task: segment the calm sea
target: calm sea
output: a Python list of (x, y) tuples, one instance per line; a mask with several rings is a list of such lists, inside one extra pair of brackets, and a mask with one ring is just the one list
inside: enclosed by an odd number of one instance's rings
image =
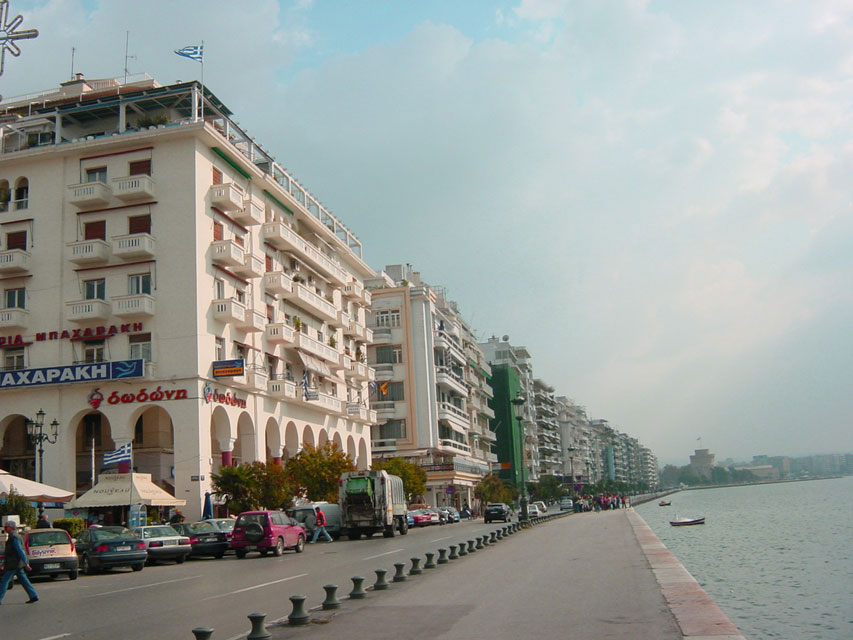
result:
[[(636, 509), (661, 540), (750, 640), (770, 638), (794, 639), (851, 640), (853, 636), (853, 477), (714, 489), (684, 491), (671, 495), (672, 507), (658, 507), (657, 501), (640, 505)], [(676, 516), (707, 517), (705, 526), (672, 527), (667, 523)]]

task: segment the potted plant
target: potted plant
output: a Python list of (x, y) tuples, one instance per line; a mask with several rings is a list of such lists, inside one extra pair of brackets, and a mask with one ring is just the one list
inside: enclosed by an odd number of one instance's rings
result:
[(329, 335), (328, 345), (333, 348), (336, 347), (336, 340), (334, 335)]
[(300, 331), (301, 332), (303, 324), (301, 319), (298, 315), (293, 318), (293, 326), (296, 331)]

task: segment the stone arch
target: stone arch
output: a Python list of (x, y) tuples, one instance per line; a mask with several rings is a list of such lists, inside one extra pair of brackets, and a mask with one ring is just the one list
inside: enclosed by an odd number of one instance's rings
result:
[(26, 423), (29, 418), (20, 414), (12, 414), (0, 420), (0, 468), (10, 472), (15, 475), (29, 479), (36, 479), (35, 454), (33, 449), (28, 442)]
[(329, 440), (328, 433), (326, 429), (321, 429), (318, 439), (318, 447), (321, 447), (326, 444)]
[(283, 456), (282, 451), (283, 446), (282, 437), (282, 431), (280, 426), (274, 417), (271, 417), (267, 420), (265, 432), (265, 457), (267, 461), (273, 461), (277, 458), (280, 462)]
[(28, 208), (29, 188), (28, 178), (24, 177), (19, 177), (15, 183), (14, 192), (11, 197), (14, 201), (16, 209), (24, 209)]
[[(78, 492), (87, 490), (92, 487), (91, 478), (91, 463), (93, 444), (94, 439), (95, 475), (95, 482), (102, 471), (108, 470), (102, 463), (104, 453), (115, 450), (116, 446), (113, 437), (113, 427), (106, 415), (97, 410), (83, 410), (74, 415), (69, 422), (74, 439), (74, 448), (69, 450), (74, 459), (75, 479), (75, 485)], [(110, 466), (109, 470), (116, 470), (115, 466)], [(122, 434), (116, 433), (117, 438)]]
[(358, 449), (358, 456), (356, 461), (356, 468), (359, 470), (365, 470), (369, 468), (371, 461), (367, 451), (367, 447), (365, 439), (363, 438), (359, 440)]
[(250, 463), (257, 460), (257, 436), (254, 423), (250, 415), (246, 412), (241, 412), (238, 418), (237, 425), (237, 438), (234, 444), (233, 456), (235, 465), (239, 463)]
[(339, 432), (335, 432), (335, 433), (332, 439), (333, 444), (337, 446), (336, 447), (342, 451), (345, 451), (343, 446), (343, 442), (341, 436)]
[(354, 462), (357, 457), (357, 452), (356, 447), (355, 440), (352, 435), (349, 435), (347, 439), (346, 448), (345, 452)]
[(235, 425), (232, 425), (230, 418), (224, 407), (216, 406), (211, 413), (210, 424), (211, 452), (212, 462), (211, 473), (217, 473), (223, 464), (228, 465), (232, 464), (233, 446), (237, 436)]
[(301, 450), (298, 430), (294, 422), (291, 421), (287, 423), (285, 430), (285, 445), (284, 456), (289, 459), (296, 455)]
[(302, 440), (302, 449), (307, 445), (316, 446), (316, 442), (315, 440), (313, 431), (310, 425), (306, 425), (303, 429)]
[(170, 413), (164, 407), (149, 404), (139, 407), (130, 415), (129, 422), (133, 432), (134, 466), (135, 470), (141, 473), (150, 474), (154, 483), (168, 490), (174, 495), (175, 489), (172, 474), (175, 458), (174, 424)]

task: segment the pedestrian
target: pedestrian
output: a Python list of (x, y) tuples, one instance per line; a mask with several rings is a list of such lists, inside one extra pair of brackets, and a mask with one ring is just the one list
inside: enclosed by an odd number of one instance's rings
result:
[(46, 515), (42, 514), (38, 519), (37, 526), (36, 524), (36, 529), (42, 529), (51, 528), (51, 526)]
[(325, 526), (326, 524), (326, 518), (324, 513), (318, 505), (315, 509), (315, 524), (313, 536), (310, 543), (315, 543), (320, 534), (323, 534), (328, 542), (333, 542), (332, 538), (327, 531)]
[(7, 592), (7, 588), (13, 577), (17, 577), (18, 581), (24, 588), (30, 597), (27, 603), (36, 603), (40, 598), (27, 577), (26, 572), (31, 570), (21, 539), (16, 530), (16, 522), (7, 520), (3, 527), (6, 534), (5, 554), (2, 578), (0, 578), (0, 604)]

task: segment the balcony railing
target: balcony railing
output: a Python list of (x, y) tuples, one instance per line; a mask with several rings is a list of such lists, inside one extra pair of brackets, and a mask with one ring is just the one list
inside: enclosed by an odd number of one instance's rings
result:
[(265, 336), (268, 342), (278, 344), (293, 345), (295, 340), (295, 329), (286, 323), (270, 323), (266, 325), (265, 332)]
[(292, 292), (292, 281), (289, 275), (282, 271), (277, 271), (275, 272), (267, 272), (264, 276), (264, 287), (266, 292), (272, 294), (286, 294)]
[(446, 447), (453, 448), (466, 453), (467, 454), (471, 454), (471, 448), (469, 445), (461, 443), (451, 439), (441, 439), (439, 442), (441, 447)]
[(282, 379), (269, 379), (267, 383), (267, 389), (269, 394), (279, 399), (297, 399), (297, 387), (296, 382)]
[(297, 336), (297, 346), (332, 363), (338, 364), (340, 360), (340, 353), (336, 350), (300, 332)]
[(326, 320), (337, 322), (338, 317), (335, 305), (331, 303), (321, 296), (311, 291), (304, 284), (298, 283), (293, 286), (291, 292), (283, 294), (285, 298), (298, 300), (306, 305), (310, 309), (318, 313)]
[(358, 282), (351, 282), (343, 286), (343, 292), (346, 297), (356, 300), (360, 300), (362, 297), (364, 289), (362, 284)]
[(234, 272), (246, 278), (251, 279), (261, 277), (264, 273), (265, 267), (264, 260), (249, 252), (244, 253), (244, 261), (242, 265), (237, 265), (233, 267)]
[(75, 322), (82, 322), (96, 320), (105, 320), (109, 319), (111, 311), (111, 304), (104, 300), (86, 300), (66, 303), (67, 320)]
[(337, 284), (343, 284), (349, 280), (350, 276), (321, 252), (296, 233), (292, 228), (280, 222), (263, 223), (262, 232), (264, 240), (278, 249), (294, 252), (300, 258), (308, 262)]
[(264, 207), (249, 199), (245, 199), (242, 208), (237, 210), (233, 211), (232, 216), (239, 222), (248, 226), (258, 225), (264, 223), (265, 212)]
[(220, 240), (211, 242), (211, 258), (214, 263), (223, 266), (232, 267), (243, 266), (245, 262), (245, 257), (246, 253), (243, 247), (233, 240)]
[(0, 273), (23, 273), (30, 270), (29, 263), (31, 256), (30, 252), (20, 249), (10, 249), (12, 250), (0, 251)]
[(131, 259), (152, 258), (155, 256), (155, 241), (153, 237), (146, 233), (139, 233), (120, 236), (114, 236), (112, 239), (112, 252), (115, 257), (127, 260)]
[(136, 175), (123, 178), (117, 178), (112, 180), (113, 186), (113, 192), (115, 196), (124, 201), (132, 201), (146, 199), (153, 199), (155, 195), (153, 179), (147, 175)]
[(110, 244), (103, 240), (97, 239), (68, 243), (68, 259), (75, 264), (87, 264), (102, 263), (108, 261), (110, 254)]
[(211, 205), (215, 206), (225, 211), (230, 212), (241, 210), (243, 207), (244, 193), (236, 184), (230, 183), (224, 184), (212, 185), (209, 190)]
[(320, 406), (334, 413), (343, 414), (344, 410), (343, 401), (336, 397), (322, 392), (316, 392), (316, 398), (311, 400), (312, 403)]
[(246, 309), (244, 315), (244, 319), (235, 321), (235, 325), (240, 329), (247, 332), (261, 332), (265, 330), (266, 323), (266, 319), (265, 315), (254, 310)]
[(155, 315), (156, 307), (155, 298), (148, 294), (140, 294), (115, 297), (112, 298), (112, 314), (119, 317), (150, 317)]
[(112, 191), (108, 185), (102, 182), (88, 182), (68, 186), (68, 201), (79, 208), (85, 208), (105, 205), (109, 203), (112, 197)]
[(30, 314), (29, 310), (14, 308), (0, 310), (0, 329), (5, 330), (24, 330), (29, 328), (30, 318)]
[(217, 299), (212, 301), (211, 308), (214, 318), (220, 322), (231, 323), (243, 322), (245, 316), (246, 310), (243, 304), (233, 299)]
[(372, 330), (372, 340), (366, 340), (374, 344), (382, 344), (389, 343), (392, 339), (392, 329), (389, 327), (377, 327)]

